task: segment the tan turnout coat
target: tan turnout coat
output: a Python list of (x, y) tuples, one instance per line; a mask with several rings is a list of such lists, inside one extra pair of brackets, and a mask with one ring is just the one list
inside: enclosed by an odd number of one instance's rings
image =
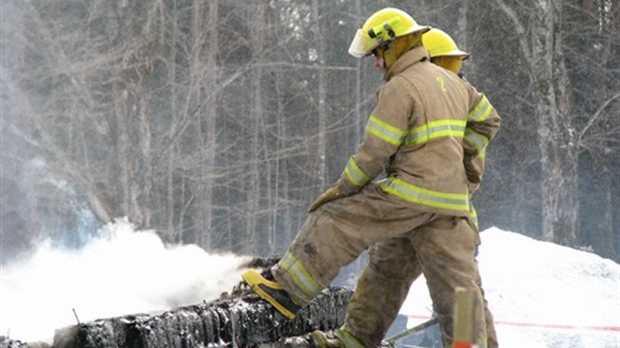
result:
[(427, 51), (421, 46), (408, 52), (398, 59), (385, 76), (386, 81), (378, 93), (378, 102), (369, 119), (365, 132), (365, 139), (351, 159), (341, 176), (338, 184), (345, 193), (355, 192), (385, 170), (388, 178), (381, 186), (385, 191), (398, 196), (423, 211), (462, 216), (469, 216), (467, 177), (464, 164), (463, 146), (474, 146), (480, 153), (499, 130), (500, 118), (483, 94), (479, 92), (465, 80), (447, 70), (439, 68), (426, 59)]

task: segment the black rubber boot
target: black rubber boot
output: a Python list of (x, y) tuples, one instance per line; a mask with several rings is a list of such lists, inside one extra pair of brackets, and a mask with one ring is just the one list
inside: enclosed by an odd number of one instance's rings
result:
[(242, 277), (255, 292), (262, 298), (269, 302), (273, 306), (282, 314), (289, 319), (293, 319), (301, 307), (294, 302), (280, 284), (272, 280), (266, 279), (272, 274), (269, 272), (264, 276), (255, 269), (250, 269), (242, 273)]

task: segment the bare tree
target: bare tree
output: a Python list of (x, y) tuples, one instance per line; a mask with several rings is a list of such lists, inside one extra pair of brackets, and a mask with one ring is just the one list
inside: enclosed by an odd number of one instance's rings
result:
[[(154, 228), (169, 242), (196, 243), (207, 249), (255, 253), (277, 253), (287, 246), (306, 217), (307, 204), (341, 173), (346, 161), (361, 141), (363, 127), (373, 107), (381, 77), (367, 60), (354, 59), (345, 52), (355, 31), (369, 15), (384, 6), (396, 6), (412, 13), (418, 22), (441, 28), (453, 35), (461, 47), (474, 53), (465, 66), (466, 77), (485, 93), (503, 117), (503, 128), (490, 150), (484, 184), (475, 202), (485, 225), (497, 225), (530, 234), (564, 244), (592, 247), (610, 256), (617, 255), (618, 204), (618, 140), (620, 100), (618, 89), (618, 0), (538, 0), (529, 4), (501, 0), (456, 2), (451, 1), (362, 3), (358, 0), (326, 1), (283, 0), (235, 2), (183, 0), (88, 2), (73, 0), (29, 0), (11, 3), (11, 25), (3, 24), (2, 48), (12, 53), (3, 57), (1, 82), (11, 106), (3, 106), (2, 132), (22, 146), (3, 152), (3, 159), (17, 165), (20, 155), (27, 159), (44, 158), (46, 169), (78, 186), (101, 223), (124, 215), (142, 228)], [(27, 197), (48, 206), (50, 192), (41, 190)], [(21, 169), (3, 171), (3, 182), (18, 182)], [(34, 232), (43, 221), (39, 216), (20, 217)]]
[(619, 255), (618, 232), (618, 218), (617, 199), (620, 183), (617, 172), (620, 165), (617, 153), (620, 143), (617, 135), (620, 131), (620, 121), (617, 116), (620, 112), (620, 63), (615, 59), (620, 53), (620, 43), (617, 37), (620, 23), (618, 16), (620, 10), (619, 1), (599, 0), (589, 1), (566, 1), (564, 27), (566, 58), (570, 65), (571, 88), (574, 92), (573, 107), (576, 123), (576, 142), (579, 153), (580, 231), (578, 243), (594, 250), (602, 256), (615, 258)]
[(528, 8), (510, 6), (502, 0), (494, 1), (512, 23), (519, 38), (521, 52), (529, 68), (537, 123), (538, 140), (542, 170), (542, 178), (541, 187), (543, 224), (542, 229), (544, 239), (567, 245), (575, 242), (577, 234), (577, 214), (578, 210), (577, 187), (577, 150), (575, 144), (575, 133), (571, 118), (570, 90), (568, 88), (568, 77), (563, 56), (562, 35), (560, 28), (562, 13), (562, 2), (541, 0), (534, 2), (533, 6)]

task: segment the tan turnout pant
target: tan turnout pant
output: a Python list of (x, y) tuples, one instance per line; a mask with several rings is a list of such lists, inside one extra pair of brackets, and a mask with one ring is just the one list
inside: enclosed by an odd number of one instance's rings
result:
[(321, 291), (308, 291), (308, 279), (320, 289), (327, 287), (336, 276), (341, 268), (355, 260), (363, 251), (369, 248), (370, 261), (359, 280), (348, 308), (345, 327), (364, 347), (377, 347), (395, 318), (408, 293), (411, 284), (423, 271), (439, 320), (444, 344), (451, 344), (454, 292), (456, 287), (463, 287), (474, 291), (477, 298), (476, 312), (478, 337), (486, 339), (483, 302), (479, 281), (480, 277), (474, 255), (478, 234), (468, 226), (466, 219), (419, 211), (398, 198), (385, 193), (376, 185), (370, 184), (357, 194), (327, 203), (309, 215), (305, 223), (288, 251), (295, 261), (280, 262), (271, 269), (275, 278), (297, 303), (305, 305)]

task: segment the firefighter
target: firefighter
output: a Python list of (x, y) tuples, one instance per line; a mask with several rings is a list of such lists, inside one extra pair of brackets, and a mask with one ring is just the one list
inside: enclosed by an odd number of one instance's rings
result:
[[(461, 71), (463, 61), (470, 57), (470, 53), (460, 50), (454, 41), (448, 34), (438, 28), (433, 28), (423, 35), (422, 40), (424, 47), (428, 50), (431, 62), (458, 75), (463, 78)], [(478, 150), (474, 159), (466, 164), (472, 165), (467, 169), (469, 192), (471, 196), (479, 188), (482, 178), (482, 173), (484, 169), (484, 162), (485, 154), (483, 151), (488, 143), (478, 146), (480, 139), (472, 129), (467, 129), (463, 140)], [(475, 211), (472, 206), (472, 212), (471, 216), (477, 228), (477, 217)]]
[[(437, 28), (433, 28), (423, 35), (422, 40), (424, 47), (428, 50), (431, 62), (464, 78), (461, 72), (463, 61), (470, 57), (470, 53), (460, 50), (453, 39), (445, 32)], [(484, 169), (485, 151), (486, 146), (478, 146), (479, 150), (476, 156), (470, 161), (466, 162), (466, 171), (468, 178), (468, 189), (470, 197), (475, 193), (480, 186)], [(495, 348), (499, 347), (493, 317), (488, 307), (488, 303), (484, 295), (484, 291), (481, 285), (481, 281), (479, 278), (477, 281), (481, 289), (484, 302), (484, 306), (488, 348)], [(477, 137), (477, 135), (472, 129), (466, 128), (464, 141), (468, 142), (475, 147), (477, 143), (476, 139), (484, 139), (484, 137)], [(477, 215), (476, 210), (470, 201), (470, 215), (472, 227), (479, 232)]]
[[(464, 162), (463, 140), (467, 124), (475, 125), (477, 132), (490, 141), (499, 129), (500, 118), (485, 96), (461, 78), (431, 63), (427, 51), (422, 44), (422, 34), (431, 28), (419, 24), (406, 12), (393, 8), (386, 8), (371, 15), (357, 32), (349, 48), (349, 53), (357, 58), (374, 55), (374, 65), (383, 72), (384, 81), (377, 94), (377, 103), (366, 124), (364, 140), (349, 160), (336, 184), (325, 191), (310, 205), (308, 217), (292, 244), (279, 262), (263, 273), (253, 269), (245, 271), (242, 276), (255, 292), (285, 316), (291, 319), (337, 277), (340, 269), (355, 260), (364, 250), (369, 249), (369, 263), (359, 279), (348, 307), (344, 325), (334, 332), (333, 338), (318, 330), (311, 334), (320, 347), (377, 347), (396, 317), (412, 283), (423, 271), (440, 324), (443, 344), (448, 346), (452, 343), (453, 298), (456, 287), (462, 287), (473, 292), (476, 298), (476, 334), (481, 348), (487, 344), (481, 292), (475, 280), (480, 276), (474, 257), (477, 235), (467, 222), (469, 214), (469, 197)], [(385, 179), (374, 181), (376, 177), (385, 171)], [(472, 147), (466, 150), (472, 155), (478, 150)]]
[(448, 34), (441, 30), (436, 28), (433, 28), (425, 33), (422, 38), (423, 45), (428, 50), (431, 62), (455, 73), (456, 74), (460, 74), (463, 61), (470, 57), (470, 53), (460, 50), (452, 38)]

